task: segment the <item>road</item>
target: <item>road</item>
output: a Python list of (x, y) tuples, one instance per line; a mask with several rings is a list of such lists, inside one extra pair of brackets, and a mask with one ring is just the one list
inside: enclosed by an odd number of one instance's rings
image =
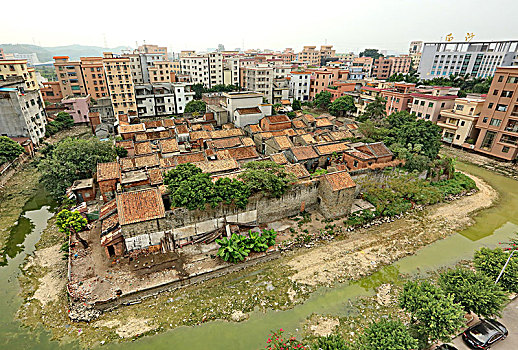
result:
[[(502, 317), (497, 319), (506, 326), (509, 331), (509, 335), (506, 339), (495, 344), (491, 349), (498, 350), (513, 350), (518, 349), (518, 298), (517, 298), (509, 304), (507, 306), (502, 313)], [(454, 339), (452, 343), (460, 350), (467, 350), (470, 348), (465, 345), (460, 335)]]

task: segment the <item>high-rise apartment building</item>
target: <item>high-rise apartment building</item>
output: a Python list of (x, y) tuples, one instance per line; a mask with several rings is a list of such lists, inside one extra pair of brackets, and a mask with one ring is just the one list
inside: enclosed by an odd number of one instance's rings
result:
[(142, 117), (169, 116), (173, 114), (179, 114), (184, 113), (186, 104), (194, 99), (195, 92), (191, 90), (191, 84), (179, 83), (150, 83), (152, 84), (135, 85), (135, 91), (138, 115)]
[(494, 75), (497, 67), (506, 66), (518, 66), (518, 41), (491, 41), (481, 42), (436, 42), (424, 43), (418, 72), (421, 79), (431, 79), (437, 77), (445, 77), (455, 74), (464, 75), (468, 74), (475, 77), (489, 77)]
[(134, 92), (134, 86), (131, 73), (130, 64), (130, 58), (121, 56), (111, 53), (104, 53), (103, 63), (105, 71), (107, 83), (113, 108), (115, 115), (119, 115), (123, 114), (128, 115), (137, 112), (136, 102)]
[(110, 96), (107, 88), (105, 76), (103, 66), (103, 59), (100, 57), (81, 57), (80, 59), (82, 76), (86, 91), (92, 98), (97, 99)]
[(46, 118), (43, 101), (38, 90), (28, 90), (26, 87), (26, 81), (20, 76), (12, 76), (0, 82), (0, 136), (17, 137), (29, 137), (36, 146), (45, 135)]
[(180, 55), (181, 70), (183, 74), (189, 75), (192, 83), (195, 84), (203, 84), (205, 87), (210, 88), (219, 84), (223, 84), (223, 57), (221, 53), (217, 52), (213, 52), (205, 54), (194, 55), (192, 51), (182, 51)]
[(316, 46), (304, 46), (302, 51), (299, 53), (298, 57), (298, 61), (299, 61), (311, 66), (320, 66), (320, 53), (317, 49), (316, 51)]
[(409, 52), (409, 56), (411, 57), (412, 61), (412, 69), (417, 70), (419, 66), (421, 58), (423, 42), (421, 41), (413, 41), (410, 43)]
[(165, 60), (168, 60), (169, 58), (167, 50), (167, 47), (160, 47), (157, 45), (147, 44), (143, 44), (145, 45), (140, 45), (137, 50), (139, 53), (150, 54), (159, 54), (163, 56), (164, 56)]
[(69, 56), (54, 56), (54, 65), (56, 72), (58, 82), (59, 81), (61, 90), (64, 97), (73, 96), (84, 96), (88, 94), (86, 88), (83, 78), (81, 67), (81, 62), (77, 61), (69, 61)]
[(371, 57), (354, 57), (352, 62), (350, 66), (353, 70), (360, 69), (363, 74), (364, 72), (365, 77), (370, 77), (372, 74), (372, 69), (374, 61), (375, 60)]
[(268, 103), (273, 103), (273, 94), (274, 72), (274, 68), (264, 64), (259, 65), (247, 67), (241, 71), (243, 75), (244, 80), (244, 84), (243, 86), (246, 90), (261, 93)]
[(377, 79), (381, 80), (385, 80), (389, 78), (391, 74), (391, 69), (392, 61), (388, 58), (386, 58), (382, 56), (380, 56), (380, 57), (374, 60), (372, 68), (372, 74), (371, 76)]
[(497, 68), (479, 118), (476, 125), (476, 129), (480, 131), (474, 149), (480, 152), (506, 160), (513, 160), (518, 159), (518, 67), (501, 67)]
[(0, 80), (6, 80), (10, 77), (14, 77), (17, 76), (23, 78), (25, 85), (25, 90), (30, 91), (39, 90), (39, 86), (37, 81), (35, 72), (34, 68), (28, 66), (26, 60), (2, 60), (0, 63)]
[(390, 67), (390, 71), (389, 76), (393, 75), (394, 74), (408, 74), (410, 70), (412, 62), (412, 60), (410, 56), (405, 55), (403, 56), (393, 57), (389, 57), (390, 63), (391, 61)]

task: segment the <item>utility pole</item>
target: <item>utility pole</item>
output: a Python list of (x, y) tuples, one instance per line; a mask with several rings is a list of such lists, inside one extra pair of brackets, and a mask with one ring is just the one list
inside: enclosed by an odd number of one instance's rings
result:
[(517, 250), (513, 250), (510, 255), (503, 267), (495, 282), (496, 285), (503, 274), (514, 253)]

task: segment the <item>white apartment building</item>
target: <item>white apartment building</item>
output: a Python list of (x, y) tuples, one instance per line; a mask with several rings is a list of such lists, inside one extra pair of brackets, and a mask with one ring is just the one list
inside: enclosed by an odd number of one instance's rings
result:
[(194, 99), (195, 92), (191, 90), (191, 84), (181, 83), (155, 83), (151, 84), (135, 85), (135, 94), (138, 116), (143, 117), (168, 116), (174, 114), (181, 114), (184, 112), (186, 104)]
[(135, 52), (131, 54), (123, 54), (122, 57), (128, 57), (130, 60), (130, 68), (133, 82), (136, 84), (146, 84), (151, 82), (150, 77), (149, 68), (154, 66), (153, 63), (157, 61), (160, 62), (167, 61), (167, 54), (157, 53), (141, 53)]
[(311, 72), (305, 72), (293, 71), (290, 73), (289, 88), (289, 97), (291, 101), (295, 100), (304, 101), (308, 101), (310, 97), (310, 88)]
[(247, 67), (242, 70), (243, 78), (244, 88), (249, 91), (254, 91), (262, 94), (268, 103), (273, 103), (273, 94), (274, 72), (274, 68), (267, 65), (259, 65), (252, 67)]
[(190, 79), (193, 84), (203, 84), (206, 88), (211, 88), (217, 85), (223, 84), (223, 55), (218, 52), (213, 52), (209, 53), (196, 55), (181, 55), (180, 58), (181, 70), (182, 74), (190, 75)]
[(463, 75), (467, 74), (477, 77), (483, 78), (493, 76), (497, 67), (506, 66), (518, 66), (518, 41), (513, 41), (464, 42), (436, 42), (424, 43), (418, 70), (420, 79), (431, 79), (437, 77), (447, 77), (453, 74)]
[(224, 60), (224, 85), (231, 85), (240, 86), (240, 59), (237, 57), (231, 57)]
[(11, 77), (0, 83), (0, 136), (17, 137), (29, 137), (35, 145), (38, 145), (40, 140), (45, 136), (46, 125), (47, 121), (45, 113), (43, 101), (38, 90), (34, 90), (30, 91), (26, 89), (24, 80), (20, 77)]

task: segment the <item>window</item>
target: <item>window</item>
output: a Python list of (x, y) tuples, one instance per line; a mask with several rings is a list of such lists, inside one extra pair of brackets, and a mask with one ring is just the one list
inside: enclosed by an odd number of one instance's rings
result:
[(442, 109), (445, 105), (444, 101), (442, 104), (441, 102), (441, 107)]
[(496, 95), (494, 96), (498, 95), (499, 90), (494, 89), (496, 90), (493, 91), (493, 95)]
[(356, 160), (354, 160), (353, 165), (354, 168), (358, 167), (358, 161)]
[(509, 78), (508, 76), (507, 83), (518, 83), (518, 77), (510, 76)]
[(414, 103), (416, 106), (418, 104), (418, 100), (415, 100)]
[(502, 76), (501, 74), (498, 78), (498, 82), (502, 82), (504, 78), (503, 74)]
[(508, 98), (512, 97), (513, 93), (513, 91), (509, 91), (503, 90), (501, 96), (502, 97), (510, 97)]
[(491, 131), (487, 131), (481, 144), (481, 148), (483, 149), (490, 150), (492, 146), (494, 139), (496, 135), (496, 132)]
[(493, 126), (497, 126), (497, 127), (501, 125), (501, 121), (503, 120), (499, 119), (492, 118), (490, 122), (490, 125)]
[(509, 106), (502, 104), (497, 104), (496, 109), (498, 111), (505, 112), (507, 111), (507, 107)]
[(425, 118), (428, 119), (430, 119), (430, 114), (426, 114)]
[(420, 104), (422, 106), (426, 105), (425, 104), (425, 101), (421, 101)]
[(429, 102), (428, 106), (429, 108), (433, 107), (433, 102)]
[(464, 126), (465, 125), (465, 121), (461, 121), (460, 126)]
[(494, 105), (494, 103), (489, 103), (488, 106), (489, 109), (492, 109)]
[(456, 135), (456, 140), (459, 140), (460, 139), (460, 135)]
[(463, 105), (457, 104), (455, 109), (458, 111), (462, 111), (464, 107)]
[(518, 143), (518, 137), (516, 136), (514, 136), (506, 135), (505, 134), (501, 136), (500, 141), (501, 142), (510, 144), (515, 145), (517, 145)]
[(507, 146), (503, 146), (502, 149), (502, 153), (508, 153), (509, 151), (509, 147)]

